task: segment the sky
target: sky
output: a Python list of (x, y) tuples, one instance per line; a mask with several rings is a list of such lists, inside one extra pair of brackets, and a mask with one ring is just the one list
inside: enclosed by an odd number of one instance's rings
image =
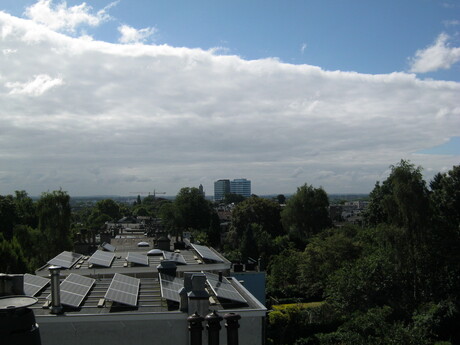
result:
[(384, 181), (392, 166), (404, 158), (421, 167), (428, 182), (436, 172), (445, 172), (460, 163), (460, 2), (452, 0), (398, 0), (376, 1), (314, 0), (310, 1), (252, 0), (217, 1), (213, 0), (55, 1), (1, 0), (0, 5), (0, 196), (24, 189), (32, 196), (61, 188), (73, 196), (102, 195), (126, 195), (158, 191), (174, 196), (183, 187), (198, 187), (201, 183), (208, 195), (213, 195), (213, 182), (219, 179), (249, 178), (255, 194), (289, 194), (305, 183), (323, 188), (329, 193), (369, 193), (377, 181)]

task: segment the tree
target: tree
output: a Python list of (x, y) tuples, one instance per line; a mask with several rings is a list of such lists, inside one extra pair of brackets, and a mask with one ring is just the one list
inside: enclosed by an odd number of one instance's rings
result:
[(390, 167), (391, 171), (389, 176), (381, 185), (377, 184), (371, 195), (369, 208), (366, 215), (368, 222), (373, 226), (377, 222), (383, 222), (403, 229), (402, 241), (407, 244), (408, 254), (401, 257), (405, 258), (402, 264), (409, 265), (406, 271), (411, 272), (414, 303), (420, 299), (422, 294), (428, 294), (428, 287), (422, 274), (428, 273), (426, 266), (430, 264), (429, 254), (427, 250), (430, 239), (430, 226), (431, 216), (429, 192), (422, 177), (421, 167), (416, 167), (408, 161), (401, 160), (399, 164)]
[(176, 216), (176, 225), (183, 230), (190, 228), (200, 230), (209, 228), (211, 217), (211, 209), (210, 205), (198, 188), (193, 188), (185, 187), (180, 190), (174, 201)]
[(16, 206), (17, 215), (17, 219), (18, 223), (23, 225), (27, 225), (31, 227), (36, 228), (38, 224), (38, 220), (36, 212), (36, 206), (33, 201), (28, 195), (26, 191), (22, 190), (23, 191), (15, 191), (15, 195), (13, 199)]
[(315, 188), (310, 185), (305, 184), (297, 188), (297, 192), (289, 199), (281, 214), (282, 223), (284, 227), (293, 238), (298, 242), (305, 244), (307, 239), (332, 225), (328, 212), (329, 202), (326, 192), (321, 188)]
[(278, 194), (280, 195), (277, 195), (276, 199), (279, 204), (282, 205), (280, 204), (285, 204), (286, 202), (286, 197), (282, 194)]
[(117, 220), (121, 218), (122, 214), (120, 209), (120, 205), (113, 200), (111, 199), (103, 199), (105, 200), (98, 201), (96, 204), (96, 209), (102, 214), (104, 214), (108, 216), (113, 220)]
[(71, 216), (70, 199), (69, 195), (60, 189), (59, 191), (47, 192), (42, 194), (40, 199), (37, 204), (37, 209), (39, 220), (39, 230), (45, 235), (47, 242), (47, 253), (50, 258), (58, 254), (64, 250), (70, 250), (72, 247), (70, 236), (70, 220)]
[(250, 197), (236, 206), (232, 213), (232, 226), (241, 238), (248, 226), (253, 223), (259, 225), (273, 237), (283, 234), (283, 231), (280, 220), (280, 207), (277, 203), (267, 199), (256, 197)]
[(307, 298), (317, 300), (321, 300), (329, 278), (336, 271), (346, 264), (354, 261), (361, 256), (362, 245), (357, 238), (357, 229), (352, 226), (342, 228), (326, 230), (312, 237), (305, 249), (304, 254), (304, 259), (300, 266), (300, 274), (301, 284)]
[(220, 220), (218, 215), (217, 212), (213, 211), (211, 216), (209, 228), (207, 232), (208, 242), (209, 240), (209, 245), (213, 247), (219, 247), (220, 245), (221, 239)]
[(15, 204), (12, 195), (2, 196), (0, 194), (0, 233), (3, 233), (5, 240), (12, 240), (14, 226), (17, 222), (17, 213)]
[(224, 203), (227, 204), (233, 204), (231, 203), (237, 204), (245, 200), (246, 199), (243, 195), (232, 193), (226, 193), (224, 197)]
[(286, 249), (278, 255), (274, 256), (269, 266), (269, 273), (267, 283), (267, 290), (270, 295), (279, 298), (287, 298), (285, 297), (293, 298), (304, 297), (304, 293), (299, 283), (300, 271), (300, 266), (303, 261), (303, 253), (293, 249)]

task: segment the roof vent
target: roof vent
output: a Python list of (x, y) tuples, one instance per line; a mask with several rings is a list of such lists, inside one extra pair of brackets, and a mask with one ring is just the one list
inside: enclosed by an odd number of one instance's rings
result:
[[(206, 290), (206, 275), (203, 273), (193, 273), (191, 276), (191, 282), (192, 288), (190, 292), (188, 292), (188, 308), (189, 312), (196, 312), (200, 315), (204, 315), (208, 314), (209, 310), (209, 294)], [(184, 284), (185, 286), (185, 279)]]
[(60, 301), (60, 266), (54, 266), (54, 265), (49, 267), (49, 269), (51, 276), (51, 313), (54, 314), (60, 314), (63, 312), (63, 308)]
[(175, 262), (168, 260), (163, 260), (157, 267), (157, 269), (159, 273), (163, 273), (167, 275), (174, 276), (172, 277), (176, 276), (176, 274), (177, 266)]

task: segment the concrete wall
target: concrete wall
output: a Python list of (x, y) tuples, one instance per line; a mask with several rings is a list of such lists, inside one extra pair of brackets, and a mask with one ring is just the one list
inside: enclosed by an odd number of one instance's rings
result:
[[(186, 313), (159, 314), (146, 314), (90, 315), (37, 317), (41, 335), (42, 345), (98, 345), (102, 344), (109, 345), (189, 345), (189, 333)], [(261, 312), (250, 312), (245, 315), (241, 313), (239, 333), (239, 344), (244, 345), (263, 345), (263, 324), (264, 320)], [(225, 320), (221, 322), (220, 344), (227, 344)], [(207, 332), (204, 321), (203, 326), (203, 344), (207, 344)], [(222, 317), (225, 312), (219, 312)]]

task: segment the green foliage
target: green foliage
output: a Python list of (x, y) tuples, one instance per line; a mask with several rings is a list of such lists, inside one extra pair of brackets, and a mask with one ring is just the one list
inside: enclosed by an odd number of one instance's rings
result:
[(243, 196), (238, 194), (230, 193), (226, 193), (224, 197), (224, 203), (228, 205), (233, 203), (236, 204), (237, 204), (245, 200), (246, 198)]
[(329, 276), (345, 265), (354, 261), (360, 256), (362, 247), (357, 238), (357, 228), (350, 226), (339, 229), (330, 229), (312, 237), (304, 252), (304, 259), (300, 266), (300, 277), (304, 293), (306, 298), (312, 298), (317, 299), (322, 298)]
[(9, 242), (0, 232), (0, 272), (9, 274), (18, 273), (24, 273), (30, 270), (27, 260), (24, 255), (23, 249), (17, 239), (14, 236)]
[(278, 298), (289, 297), (303, 297), (304, 295), (300, 282), (300, 266), (305, 258), (303, 253), (293, 249), (286, 249), (278, 255), (275, 255), (272, 259), (269, 266), (269, 275), (267, 281), (267, 291), (270, 295)]
[(263, 228), (267, 233), (274, 237), (283, 234), (283, 231), (280, 220), (280, 208), (279, 204), (267, 199), (251, 196), (251, 197), (240, 203), (235, 207), (232, 213), (232, 227), (241, 238), (250, 224), (257, 224)]
[(297, 188), (297, 192), (289, 199), (281, 214), (282, 223), (284, 227), (288, 232), (291, 240), (298, 244), (298, 249), (303, 249), (306, 243), (308, 238), (318, 233), (332, 225), (328, 211), (329, 201), (326, 192), (321, 188), (315, 188), (306, 184)]
[(15, 195), (13, 199), (16, 206), (17, 222), (19, 224), (26, 225), (35, 228), (38, 224), (38, 219), (36, 211), (36, 206), (33, 201), (28, 195), (27, 192), (22, 190), (23, 191), (15, 191)]
[(276, 200), (280, 205), (283, 204), (287, 203), (286, 202), (286, 198), (283, 194), (279, 194), (278, 196), (277, 194)]
[(51, 192), (43, 193), (37, 205), (37, 209), (39, 221), (39, 230), (45, 236), (47, 243), (47, 249), (46, 253), (48, 257), (52, 257), (58, 254), (64, 250), (72, 250), (72, 245), (70, 237), (70, 217), (71, 219), (70, 197), (65, 191), (60, 190)]
[(120, 205), (113, 200), (111, 199), (103, 199), (105, 200), (98, 201), (96, 204), (95, 211), (100, 213), (101, 214), (106, 215), (111, 218), (110, 219), (115, 221), (121, 218), (122, 214), (120, 209)]
[(268, 315), (268, 335), (269, 341), (273, 344), (291, 344), (300, 338), (310, 337), (317, 333), (335, 330), (339, 322), (339, 315), (327, 304), (323, 302), (317, 302), (313, 303), (302, 303), (282, 305), (274, 305), (273, 310)]
[(184, 229), (206, 229), (209, 227), (211, 218), (211, 209), (210, 204), (204, 197), (198, 188), (191, 188), (187, 187), (180, 190), (174, 201), (176, 216), (176, 223), (179, 228)]
[(15, 203), (11, 195), (3, 196), (0, 195), (0, 233), (4, 234), (4, 239), (11, 240), (13, 235), (13, 229), (18, 217)]

